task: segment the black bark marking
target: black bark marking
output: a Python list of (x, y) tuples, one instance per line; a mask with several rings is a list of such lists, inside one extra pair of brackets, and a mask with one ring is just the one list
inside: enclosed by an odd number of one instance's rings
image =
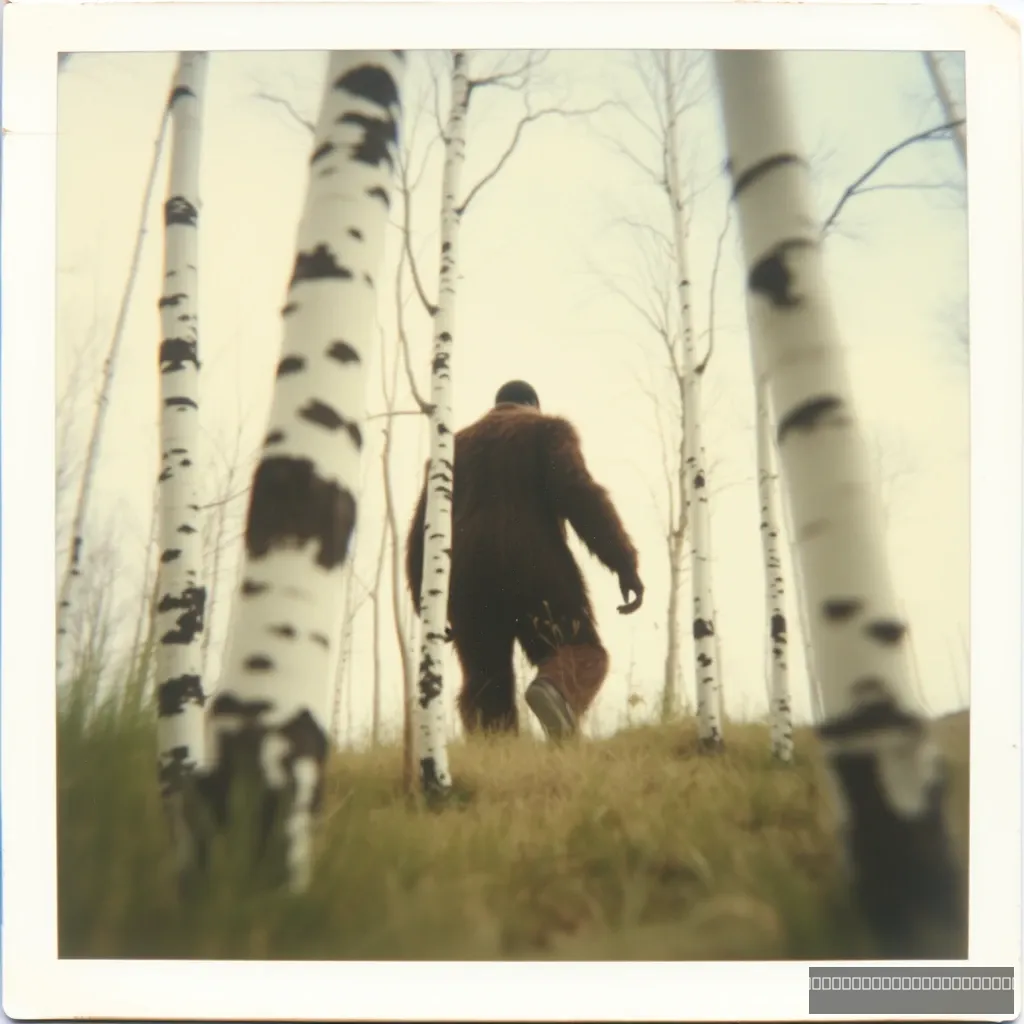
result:
[(250, 596), (255, 596), (264, 593), (270, 589), (269, 584), (264, 583), (249, 579), (244, 579), (242, 584), (241, 591), (243, 595)]
[(329, 141), (325, 141), (314, 150), (310, 158), (309, 162), (311, 166), (331, 153), (336, 149), (335, 145)]
[(926, 790), (924, 814), (908, 819), (890, 807), (879, 777), (879, 761), (874, 753), (832, 755), (831, 766), (845, 795), (849, 816), (845, 837), (854, 890), (861, 910), (885, 957), (901, 959), (963, 958), (967, 956), (966, 896), (943, 817), (945, 775), (942, 771)]
[(331, 279), (348, 280), (353, 277), (351, 270), (339, 264), (335, 255), (326, 244), (321, 243), (310, 252), (297, 252), (295, 265), (289, 285), (289, 289), (304, 281), (313, 281)]
[(705, 653), (701, 652), (696, 659), (698, 666), (702, 668), (707, 668), (713, 664), (713, 658)]
[[(845, 715), (827, 720), (817, 727), (817, 733), (823, 741), (848, 739), (883, 730), (898, 730), (913, 735), (920, 735), (924, 728), (924, 721), (918, 716), (899, 707), (891, 697), (884, 696), (869, 703), (863, 704)], [(877, 680), (863, 680), (858, 684), (862, 691), (869, 690), (875, 693), (884, 692), (884, 686)]]
[(269, 447), (283, 442), (285, 438), (284, 432), (279, 430), (269, 432), (264, 441), (264, 447)]
[(329, 648), (329, 639), (325, 634), (318, 632), (310, 632), (310, 639), (314, 642), (326, 649)]
[(181, 549), (166, 549), (161, 555), (160, 561), (164, 564), (167, 564), (176, 560), (181, 557), (182, 552)]
[(355, 227), (351, 227), (346, 230), (348, 235), (356, 240), (361, 241), (363, 240), (364, 236), (361, 230)]
[(840, 397), (832, 395), (823, 395), (810, 399), (792, 410), (780, 421), (777, 431), (777, 443), (781, 444), (790, 431), (795, 430), (807, 433), (819, 428), (827, 417), (845, 417), (845, 404)]
[(299, 304), (295, 302), (289, 302), (281, 309), (281, 316), (287, 318), (297, 310)]
[(787, 625), (785, 616), (779, 612), (772, 615), (770, 626), (770, 636), (774, 644), (781, 645), (786, 641), (787, 635)]
[(159, 686), (157, 691), (158, 717), (164, 718), (181, 714), (187, 704), (194, 703), (202, 707), (206, 700), (199, 675), (187, 674), (167, 680)]
[(264, 700), (245, 701), (230, 693), (218, 695), (212, 703), (210, 712), (213, 717), (230, 715), (240, 717), (252, 722), (272, 707), (271, 702)]
[(376, 186), (366, 191), (366, 195), (370, 198), (376, 200), (380, 200), (388, 211), (390, 210), (390, 194), (382, 187)]
[(198, 370), (197, 342), (182, 338), (170, 338), (161, 343), (159, 354), (161, 373), (169, 373), (184, 370), (187, 363), (192, 363)]
[(172, 196), (165, 202), (164, 211), (165, 227), (180, 225), (195, 227), (197, 223), (197, 209), (189, 200), (182, 196)]
[(158, 782), (161, 792), (179, 792), (183, 787), (187, 779), (193, 775), (197, 766), (195, 759), (189, 756), (189, 750), (187, 746), (178, 746), (165, 753), (158, 771)]
[(162, 309), (166, 307), (171, 307), (179, 305), (181, 301), (187, 299), (187, 294), (182, 292), (166, 295), (158, 300), (158, 309)]
[(157, 607), (158, 612), (163, 613), (180, 610), (175, 628), (161, 636), (161, 644), (189, 644), (203, 629), (206, 592), (205, 587), (187, 587), (179, 597), (168, 594), (163, 597)]
[(172, 91), (169, 97), (168, 106), (170, 109), (180, 99), (187, 97), (195, 97), (195, 94), (191, 87), (184, 85), (177, 85)]
[[(210, 807), (214, 821), (220, 827), (227, 825), (229, 791), (235, 779), (240, 776), (261, 780), (262, 798), (260, 829), (257, 839), (257, 852), (262, 855), (268, 849), (270, 837), (280, 820), (280, 813), (295, 792), (294, 765), (298, 758), (314, 759), (319, 769), (311, 804), (313, 813), (319, 811), (322, 801), (322, 768), (327, 752), (327, 738), (308, 711), (303, 710), (278, 729), (272, 730), (263, 725), (260, 718), (273, 707), (268, 701), (244, 701), (228, 693), (217, 698), (213, 706), (213, 717), (226, 716), (241, 719), (238, 731), (220, 733), (214, 768), (209, 773), (197, 779), (197, 789)], [(281, 761), (288, 783), (283, 791), (272, 790), (267, 786), (261, 757), (265, 738), (273, 731), (286, 740), (287, 748)]]
[(244, 669), (253, 672), (265, 672), (272, 671), (275, 667), (275, 663), (269, 656), (258, 654), (247, 658), (243, 664)]
[(881, 619), (868, 624), (865, 630), (869, 637), (886, 646), (894, 646), (901, 642), (907, 631), (906, 623), (892, 619)]
[(439, 776), (436, 763), (433, 757), (428, 756), (420, 759), (420, 777), (422, 790), (429, 794), (436, 793), (444, 789)]
[(311, 460), (282, 456), (266, 458), (261, 462), (255, 474), (246, 532), (246, 550), (251, 557), (260, 558), (282, 542), (297, 542), (304, 545), (309, 539), (318, 541), (317, 565), (331, 570), (344, 562), (356, 517), (356, 501), (350, 492), (318, 476)]
[(706, 479), (703, 471), (699, 471), (694, 478), (694, 489), (697, 490), (703, 489), (706, 485)]
[(751, 269), (748, 279), (748, 287), (751, 292), (764, 294), (774, 306), (782, 308), (793, 308), (798, 306), (805, 300), (793, 292), (794, 277), (787, 263), (787, 257), (792, 250), (815, 247), (817, 243), (813, 240), (796, 238), (787, 240), (780, 243)]
[(268, 627), (268, 632), (273, 635), (282, 637), (288, 639), (294, 639), (297, 634), (293, 626), (286, 624), (274, 625)]
[(196, 528), (188, 524), (183, 524), (177, 528), (176, 532), (183, 534), (193, 534), (197, 532)]
[(387, 166), (389, 173), (394, 171), (394, 161), (391, 149), (397, 142), (397, 126), (395, 120), (389, 116), (385, 118), (374, 117), (350, 111), (343, 114), (337, 119), (337, 124), (356, 124), (364, 129), (363, 139), (352, 151), (352, 160), (376, 167)]
[[(800, 156), (790, 153), (780, 153), (772, 156), (750, 167), (733, 180), (733, 200), (737, 199), (741, 193), (766, 174), (782, 166), (789, 164), (795, 164), (807, 167), (806, 161)], [(732, 175), (732, 163), (731, 159), (726, 162), (727, 172)]]
[(163, 482), (171, 478), (172, 474), (172, 469), (169, 467), (164, 468), (158, 476), (158, 482)]
[(289, 356), (280, 360), (277, 370), (276, 376), (279, 378), (285, 375), (296, 373), (304, 369), (306, 365), (306, 359), (296, 356)]
[(438, 697), (442, 690), (442, 677), (432, 666), (429, 658), (424, 656), (420, 661), (419, 670), (419, 706), (425, 709), (430, 702)]
[(699, 617), (694, 619), (693, 626), (693, 634), (694, 640), (700, 640), (714, 635), (713, 621), (704, 619)]
[(327, 356), (344, 364), (361, 362), (361, 357), (355, 348), (347, 342), (338, 340), (332, 343), (325, 352)]
[(193, 399), (182, 397), (172, 397), (164, 400), (165, 407), (170, 408), (176, 407), (183, 411), (188, 408), (198, 409), (197, 403)]
[(345, 418), (329, 406), (319, 400), (313, 399), (303, 408), (299, 411), (298, 415), (305, 420), (333, 431), (341, 429), (350, 437), (357, 450), (361, 450), (363, 442), (361, 431), (358, 424)]
[(835, 622), (847, 621), (863, 610), (863, 601), (855, 598), (841, 599), (837, 598), (826, 600), (822, 606), (822, 612), (826, 619)]
[(383, 68), (368, 64), (364, 64), (348, 71), (336, 79), (332, 86), (333, 90), (346, 91), (353, 95), (370, 101), (386, 109), (399, 105), (399, 97), (397, 85), (391, 74)]

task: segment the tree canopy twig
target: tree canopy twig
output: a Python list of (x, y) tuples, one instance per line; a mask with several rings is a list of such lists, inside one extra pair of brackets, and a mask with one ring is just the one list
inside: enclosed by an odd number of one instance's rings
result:
[[(919, 142), (934, 141), (947, 137), (947, 133), (953, 131), (965, 123), (965, 119), (961, 118), (912, 135), (887, 149), (875, 160), (873, 164), (843, 191), (833, 208), (822, 224), (821, 232), (823, 236), (834, 226), (844, 206), (855, 196), (869, 190), (862, 187), (888, 160), (903, 150)], [(871, 186), (876, 190), (882, 186)]]

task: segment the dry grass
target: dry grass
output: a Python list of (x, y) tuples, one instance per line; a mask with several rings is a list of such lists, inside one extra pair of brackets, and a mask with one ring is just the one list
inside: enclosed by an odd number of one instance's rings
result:
[[(62, 716), (59, 737), (59, 935), (61, 956), (317, 959), (707, 959), (846, 958), (872, 955), (870, 943), (849, 904), (813, 744), (805, 732), (797, 731), (797, 761), (787, 768), (771, 762), (765, 726), (729, 724), (724, 756), (696, 756), (694, 723), (630, 729), (607, 740), (557, 750), (529, 739), (451, 744), (452, 773), (471, 795), (465, 804), (438, 813), (408, 805), (399, 793), (400, 755), (396, 747), (333, 757), (316, 876), (311, 891), (301, 898), (241, 893), (229, 864), (215, 863), (216, 895), (179, 910), (177, 906), (153, 775), (154, 731), (146, 711), (127, 714), (112, 707), (101, 711), (88, 729)], [(951, 823), (964, 843), (967, 829), (967, 721), (960, 716), (939, 724), (952, 767)]]

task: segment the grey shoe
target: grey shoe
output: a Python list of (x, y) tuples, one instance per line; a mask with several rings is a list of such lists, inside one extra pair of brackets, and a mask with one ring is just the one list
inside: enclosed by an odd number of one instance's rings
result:
[(542, 677), (537, 677), (528, 687), (525, 694), (526, 702), (538, 719), (548, 737), (553, 740), (563, 740), (575, 735), (577, 728), (575, 716), (563, 697), (551, 682)]

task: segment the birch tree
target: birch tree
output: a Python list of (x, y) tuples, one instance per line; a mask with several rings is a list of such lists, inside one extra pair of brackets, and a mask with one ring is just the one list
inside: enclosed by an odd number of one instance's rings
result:
[[(127, 276), (107, 353), (101, 373), (101, 381), (84, 461), (72, 524), (70, 549), (58, 592), (56, 649), (58, 682), (64, 682), (71, 667), (70, 628), (77, 591), (81, 576), (85, 525), (88, 513), (90, 496), (122, 340), (139, 267), (153, 193), (173, 104), (169, 99), (163, 110), (141, 204), (140, 216)], [(65, 61), (71, 55), (61, 54)]]
[(700, 406), (700, 383), (691, 310), (690, 287), (679, 153), (677, 85), (673, 51), (666, 51), (660, 56), (666, 109), (665, 156), (665, 178), (672, 219), (672, 236), (678, 279), (677, 283), (682, 337), (684, 392), (683, 410), (692, 569), (693, 617), (692, 621), (697, 689), (698, 743), (703, 750), (719, 749), (723, 743), (721, 712), (720, 671), (715, 646), (714, 604), (710, 566), (711, 554), (707, 456), (702, 441)]
[(950, 92), (935, 53), (930, 51), (923, 51), (922, 57), (947, 123), (951, 125), (954, 144), (961, 163), (965, 170), (967, 165), (965, 123)]
[(777, 477), (774, 472), (770, 421), (767, 396), (759, 375), (755, 374), (757, 471), (760, 512), (760, 530), (765, 580), (765, 619), (767, 626), (767, 647), (769, 654), (769, 700), (772, 755), (781, 762), (790, 762), (793, 754), (793, 736), (788, 664), (788, 635), (781, 550), (782, 521), (777, 500)]
[(261, 809), (257, 850), (273, 849), (273, 870), (282, 866), (292, 892), (307, 888), (313, 867), (313, 824), (323, 799), (323, 769), (328, 747), (329, 680), (345, 563), (354, 526), (365, 413), (365, 368), (371, 357), (376, 326), (377, 278), (383, 257), (400, 113), (400, 90), (405, 61), (402, 51), (333, 51), (330, 56), (310, 163), (308, 190), (298, 230), (296, 259), (283, 311), (284, 337), (263, 449), (252, 485), (238, 613), (226, 653), (224, 679), (208, 715), (209, 764), (202, 787), (218, 824), (226, 822), (238, 791), (252, 790)]
[(771, 403), (783, 480), (793, 517), (793, 553), (805, 592), (804, 612), (822, 692), (824, 719), (816, 727), (832, 780), (856, 898), (885, 955), (902, 958), (966, 956), (966, 902), (944, 819), (944, 771), (927, 723), (911, 698), (906, 651), (907, 623), (899, 616), (884, 548), (876, 490), (853, 403), (853, 398), (824, 272), (819, 232), (811, 212), (807, 163), (799, 155), (780, 56), (770, 51), (721, 51), (714, 54), (722, 116), (747, 273), (748, 309), (751, 342)]
[(199, 529), (198, 471), (198, 258), (199, 177), (204, 93), (208, 54), (182, 52), (167, 104), (172, 130), (168, 194), (164, 209), (165, 231), (164, 283), (160, 299), (161, 341), (159, 348), (161, 449), (159, 536), (160, 562), (156, 627), (158, 639), (156, 667), (158, 761), (160, 789), (169, 817), (178, 869), (183, 872), (195, 864), (198, 853), (185, 821), (187, 790), (202, 755), (204, 695), (201, 678), (203, 617), (206, 592), (202, 580), (202, 544)]
[(451, 355), (453, 343), (460, 212), (456, 209), (462, 169), (465, 161), (466, 125), (470, 93), (466, 53), (457, 50), (452, 57), (452, 98), (444, 139), (445, 148), (442, 188), (440, 265), (437, 308), (435, 312), (429, 420), (430, 451), (424, 527), (423, 571), (420, 604), (422, 627), (417, 713), (417, 752), (421, 784), (426, 792), (444, 791), (450, 786), (444, 719), (442, 661), (447, 623), (447, 612), (451, 559), (451, 518), (454, 466), (453, 396)]

